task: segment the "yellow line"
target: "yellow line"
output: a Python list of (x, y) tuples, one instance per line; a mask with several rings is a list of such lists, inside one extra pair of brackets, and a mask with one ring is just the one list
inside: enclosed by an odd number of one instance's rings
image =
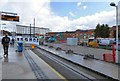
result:
[(66, 77), (64, 77), (58, 72), (48, 64), (46, 62), (46, 65), (56, 73), (59, 77), (65, 81), (68, 81), (64, 78)]

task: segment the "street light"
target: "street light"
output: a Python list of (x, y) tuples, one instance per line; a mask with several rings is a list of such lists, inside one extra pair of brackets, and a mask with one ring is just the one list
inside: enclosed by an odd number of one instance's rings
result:
[(116, 63), (118, 63), (118, 7), (113, 1), (111, 4), (110, 2), (110, 6), (116, 7)]
[(112, 2), (111, 1), (110, 6), (116, 6), (114, 2)]

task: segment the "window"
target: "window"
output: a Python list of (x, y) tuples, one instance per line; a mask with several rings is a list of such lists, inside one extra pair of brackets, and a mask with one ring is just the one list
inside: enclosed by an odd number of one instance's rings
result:
[(21, 41), (23, 41), (23, 38), (21, 38)]
[(88, 34), (88, 39), (90, 36), (90, 34)]
[(80, 34), (80, 38), (83, 38), (83, 34)]
[(30, 38), (29, 41), (32, 41), (32, 38)]

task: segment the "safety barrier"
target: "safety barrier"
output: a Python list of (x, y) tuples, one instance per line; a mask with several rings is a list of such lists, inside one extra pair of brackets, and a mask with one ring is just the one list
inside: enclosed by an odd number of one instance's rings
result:
[(103, 56), (103, 60), (107, 62), (115, 62), (113, 56), (113, 54), (108, 53), (104, 53)]
[[(112, 62), (116, 63), (116, 58), (118, 58), (118, 56), (116, 56), (115, 52), (116, 48), (116, 44), (112, 44), (112, 53), (104, 53), (103, 56), (103, 60), (108, 62)], [(120, 46), (120, 44), (117, 45)]]

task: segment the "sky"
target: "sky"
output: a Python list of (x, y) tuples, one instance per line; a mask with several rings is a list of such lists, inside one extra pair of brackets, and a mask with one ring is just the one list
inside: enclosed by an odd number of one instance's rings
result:
[(78, 29), (86, 30), (89, 29), (95, 29), (97, 24), (107, 24), (110, 26), (114, 26), (115, 24), (115, 13), (116, 15), (115, 7), (111, 7), (109, 4), (114, 1), (117, 5), (119, 1), (120, 0), (89, 0), (89, 2), (86, 0), (0, 0), (0, 11), (16, 13), (20, 16), (20, 22), (16, 22), (2, 21), (0, 23), (3, 24), (5, 23), (7, 25), (2, 25), (2, 29), (3, 28), (9, 31), (13, 31), (16, 24), (29, 26), (31, 23), (33, 27), (33, 21), (35, 17), (35, 26), (39, 27), (48, 28), (53, 32), (74, 31)]

